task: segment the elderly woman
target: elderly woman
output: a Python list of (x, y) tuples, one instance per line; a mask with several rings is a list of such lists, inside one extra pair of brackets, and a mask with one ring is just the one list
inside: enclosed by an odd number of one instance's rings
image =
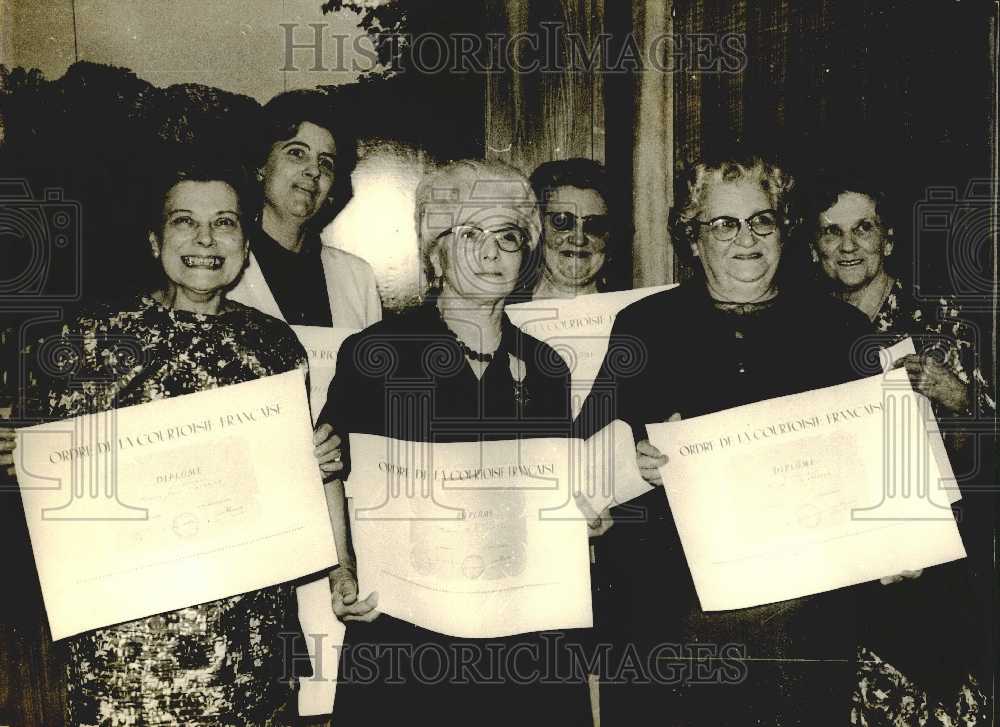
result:
[(363, 328), (381, 319), (381, 306), (372, 269), (364, 260), (338, 249), (322, 245), (319, 234), (349, 196), (350, 174), (356, 154), (353, 138), (334, 117), (330, 99), (320, 92), (298, 90), (278, 95), (265, 105), (255, 176), (260, 186), (262, 204), (257, 221), (250, 232), (250, 253), (245, 273), (228, 297), (295, 325)]
[[(651, 483), (661, 484), (658, 469), (666, 460), (645, 438), (646, 424), (702, 415), (753, 402), (836, 384), (855, 378), (848, 352), (865, 327), (863, 318), (849, 306), (825, 296), (798, 293), (780, 286), (779, 266), (790, 220), (788, 197), (794, 181), (781, 167), (752, 156), (698, 162), (677, 183), (678, 200), (671, 217), (671, 231), (678, 254), (698, 265), (700, 275), (674, 289), (653, 295), (624, 309), (616, 319), (599, 382), (577, 420), (588, 428), (603, 426), (611, 411), (635, 430), (640, 468)], [(601, 716), (603, 725), (842, 725), (848, 721), (854, 654), (852, 593), (850, 589), (742, 610), (710, 613), (702, 612), (664, 492), (658, 487), (615, 516), (618, 525), (604, 536), (601, 561), (615, 592), (611, 613), (603, 615), (604, 638), (615, 644), (601, 687)], [(623, 366), (623, 347), (635, 347), (636, 367)], [(628, 672), (629, 662), (642, 665)], [(808, 326), (801, 318), (809, 310)]]
[(603, 292), (609, 288), (608, 271), (612, 261), (608, 249), (610, 229), (607, 201), (609, 190), (604, 166), (585, 157), (546, 162), (538, 166), (529, 179), (542, 208), (542, 262), (533, 291), (533, 298), (569, 298), (588, 293)]
[[(287, 324), (228, 299), (223, 295), (244, 266), (247, 252), (239, 178), (226, 171), (189, 171), (168, 177), (155, 196), (156, 215), (150, 224), (147, 245), (162, 268), (163, 285), (121, 307), (105, 306), (67, 321), (59, 338), (66, 353), (58, 362), (66, 375), (54, 375), (51, 362), (33, 361), (20, 418), (35, 421), (56, 420), (198, 392), (305, 367), (305, 353)], [(165, 725), (186, 724), (269, 725), (287, 724), (289, 685), (283, 681), (282, 633), (292, 587), (284, 584), (80, 634), (68, 640), (68, 725)], [(329, 440), (318, 436), (317, 457), (325, 474), (340, 468)]]
[[(971, 560), (948, 564), (909, 575), (920, 579), (886, 591), (876, 588), (866, 589), (858, 654), (858, 682), (854, 697), (853, 724), (871, 725), (972, 725), (984, 717), (987, 700), (975, 676), (979, 636), (971, 626), (982, 621), (972, 610), (968, 567), (975, 564), (976, 550), (992, 551), (992, 526), (984, 522), (993, 508), (967, 491), (960, 520)], [(859, 309), (870, 322), (869, 338), (884, 346), (912, 336), (919, 354), (905, 356), (896, 364), (905, 365), (915, 389), (929, 398), (939, 419), (995, 415), (995, 400), (978, 364), (973, 329), (954, 300), (944, 298), (920, 302), (909, 285), (886, 268), (895, 245), (895, 229), (887, 196), (877, 183), (858, 173), (846, 177), (826, 176), (816, 181), (810, 197), (811, 255), (833, 295)], [(944, 433), (951, 457), (962, 457), (963, 439)], [(950, 627), (928, 630), (927, 623), (943, 619)]]
[[(528, 182), (517, 170), (496, 162), (457, 161), (424, 178), (416, 191), (416, 225), (430, 290), (423, 305), (367, 329), (344, 342), (321, 421), (329, 421), (349, 445), (351, 434), (365, 433), (412, 441), (475, 441), (568, 435), (570, 427), (569, 372), (552, 348), (515, 328), (504, 313), (505, 302), (528, 273), (526, 266), (540, 234), (537, 206)], [(344, 558), (332, 576), (335, 612), (348, 624), (333, 719), (337, 725), (406, 723), (430, 714), (438, 725), (591, 724), (587, 685), (582, 678), (540, 683), (545, 666), (540, 635), (532, 634), (502, 639), (453, 639), (377, 613), (375, 593), (359, 601), (354, 569)], [(431, 647), (447, 661), (441, 666), (447, 674), (482, 674), (488, 683), (457, 677), (437, 681), (417, 656)], [(398, 405), (422, 414), (415, 416), (389, 416)], [(402, 653), (378, 650), (390, 644), (408, 646)], [(516, 674), (536, 675), (526, 682)]]
[(996, 411), (995, 393), (987, 383), (979, 366), (971, 326), (962, 320), (961, 307), (953, 299), (941, 298), (928, 302), (918, 300), (910, 286), (887, 271), (886, 262), (895, 247), (894, 226), (886, 214), (886, 194), (867, 180), (826, 178), (817, 186), (813, 200), (817, 210), (814, 221), (816, 233), (812, 240), (812, 260), (818, 264), (834, 295), (856, 307), (871, 321), (874, 330), (896, 340), (911, 336), (921, 345), (922, 355), (912, 355), (902, 359), (915, 387), (933, 402), (938, 413), (973, 414), (973, 403), (978, 411), (988, 415)]

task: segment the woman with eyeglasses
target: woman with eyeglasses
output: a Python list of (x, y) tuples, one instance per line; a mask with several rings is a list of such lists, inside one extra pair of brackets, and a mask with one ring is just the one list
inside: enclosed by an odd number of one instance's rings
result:
[[(975, 656), (980, 650), (975, 625), (983, 621), (971, 606), (977, 599), (970, 588), (969, 567), (991, 570), (988, 554), (992, 549), (991, 505), (974, 492), (964, 492), (963, 502), (955, 503), (970, 559), (905, 574), (906, 580), (890, 590), (873, 585), (863, 590), (857, 683), (853, 699), (852, 724), (874, 727), (885, 725), (973, 725), (985, 718), (989, 704), (980, 684), (988, 677)], [(810, 198), (811, 257), (832, 295), (858, 308), (870, 322), (869, 338), (883, 347), (911, 336), (919, 353), (905, 356), (896, 364), (905, 366), (915, 390), (928, 397), (939, 420), (996, 416), (995, 394), (982, 375), (976, 347), (976, 328), (953, 298), (919, 299), (912, 286), (886, 269), (896, 241), (891, 204), (880, 184), (860, 172), (847, 175), (827, 175), (815, 180)], [(951, 427), (945, 427), (945, 442), (957, 473), (967, 468), (971, 445)], [(927, 628), (933, 622), (948, 623), (948, 628)], [(991, 575), (978, 576), (986, 582)]]
[[(416, 191), (416, 228), (428, 286), (424, 304), (369, 328), (344, 342), (322, 416), (344, 440), (349, 454), (351, 436), (364, 433), (413, 442), (489, 441), (533, 437), (561, 437), (570, 434), (569, 371), (552, 348), (515, 328), (503, 311), (508, 298), (531, 271), (540, 228), (536, 199), (525, 177), (501, 162), (456, 161), (424, 178)], [(496, 639), (458, 639), (442, 635), (377, 612), (377, 594), (359, 594), (353, 553), (331, 575), (335, 611), (347, 626), (333, 719), (336, 725), (430, 723), (437, 725), (591, 725), (589, 697), (584, 674), (571, 673), (566, 634), (532, 634)], [(557, 675), (552, 658), (562, 664)]]
[[(865, 329), (863, 317), (849, 306), (829, 297), (780, 285), (779, 267), (789, 230), (792, 177), (775, 164), (755, 155), (700, 161), (687, 169), (675, 187), (678, 197), (669, 222), (676, 251), (699, 269), (699, 274), (674, 289), (649, 296), (624, 309), (616, 318), (607, 359), (578, 420), (598, 429), (610, 416), (626, 420), (635, 432), (639, 469), (655, 489), (613, 513), (617, 525), (603, 536), (602, 564), (613, 586), (607, 637), (614, 646), (600, 692), (602, 725), (712, 725), (842, 725), (848, 722), (854, 664), (853, 591), (849, 589), (741, 610), (708, 613), (701, 609), (658, 472), (666, 458), (646, 440), (646, 424), (699, 416), (758, 401), (846, 382), (856, 378), (850, 359), (851, 345)], [(621, 347), (635, 347), (635, 366), (622, 365)], [(643, 666), (634, 675), (620, 666), (632, 662)], [(733, 472), (731, 487), (740, 488), (740, 472)]]
[(549, 161), (539, 165), (529, 178), (540, 204), (542, 215), (542, 261), (533, 290), (533, 299), (566, 298), (609, 290), (609, 271), (613, 263), (609, 248), (610, 228), (607, 202), (608, 190), (605, 169), (600, 163), (584, 158)]

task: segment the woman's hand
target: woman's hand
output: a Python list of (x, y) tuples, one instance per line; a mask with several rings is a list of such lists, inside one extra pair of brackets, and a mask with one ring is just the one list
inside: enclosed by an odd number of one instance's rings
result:
[(969, 389), (954, 373), (932, 356), (909, 354), (894, 362), (894, 368), (905, 367), (914, 390), (924, 395), (933, 402), (952, 412), (966, 412), (970, 406)]
[(332, 596), (332, 607), (335, 615), (343, 622), (357, 621), (366, 622), (371, 622), (381, 614), (376, 609), (378, 599), (378, 592), (373, 592), (364, 600), (358, 601), (358, 584), (355, 570), (352, 565), (342, 564), (330, 572), (329, 577)]
[(331, 475), (343, 469), (340, 437), (333, 433), (332, 427), (328, 424), (322, 424), (315, 429), (313, 441), (315, 446), (314, 453), (319, 465), (322, 477), (326, 480)]
[(0, 466), (4, 466), (8, 476), (15, 477), (16, 473), (14, 465), (13, 453), (16, 447), (15, 434), (14, 428), (7, 426), (0, 426)]
[(920, 577), (923, 573), (923, 569), (917, 570), (905, 570), (899, 574), (880, 578), (880, 583), (883, 585), (888, 585), (896, 583), (906, 579), (912, 580)]
[(646, 439), (638, 441), (636, 447), (637, 463), (642, 476), (649, 484), (659, 487), (663, 486), (662, 476), (659, 470), (669, 459), (664, 455)]
[(613, 526), (614, 522), (610, 512), (610, 508), (605, 508), (600, 514), (596, 513), (589, 503), (580, 493), (574, 495), (577, 506), (586, 519), (588, 524), (588, 537), (592, 538), (601, 536), (605, 533)]

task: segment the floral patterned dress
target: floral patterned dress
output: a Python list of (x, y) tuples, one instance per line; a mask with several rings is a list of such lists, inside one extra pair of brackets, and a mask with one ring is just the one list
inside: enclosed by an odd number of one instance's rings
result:
[(918, 351), (934, 354), (964, 383), (971, 386), (974, 412), (983, 415), (996, 414), (995, 393), (985, 378), (979, 363), (973, 327), (964, 317), (961, 307), (952, 298), (940, 298), (925, 302), (917, 301), (900, 279), (896, 279), (889, 294), (874, 319), (873, 324), (878, 332), (887, 334), (897, 341), (909, 336), (914, 338)]
[[(292, 595), (291, 585), (284, 584), (92, 631), (68, 639), (68, 726), (95, 725), (106, 727), (181, 725), (282, 725), (291, 689), (282, 669), (282, 637)], [(212, 316), (167, 309), (145, 295), (123, 309), (102, 308), (65, 324), (60, 334), (33, 345), (22, 416), (51, 421), (192, 393), (306, 367), (304, 351), (286, 324), (238, 303), (225, 302), (222, 313)]]
[[(866, 727), (912, 727), (930, 725), (945, 727), (968, 727), (989, 723), (989, 701), (975, 676), (969, 674), (948, 698), (935, 698), (901, 670), (863, 644), (858, 646), (858, 684), (853, 697), (851, 724)], [(886, 344), (911, 336), (918, 351), (936, 356), (961, 381), (971, 387), (971, 415), (995, 416), (996, 404), (993, 390), (986, 380), (980, 367), (971, 324), (964, 320), (960, 306), (953, 299), (941, 298), (930, 301), (917, 301), (901, 280), (896, 279), (888, 296), (873, 320), (876, 331), (890, 337)]]

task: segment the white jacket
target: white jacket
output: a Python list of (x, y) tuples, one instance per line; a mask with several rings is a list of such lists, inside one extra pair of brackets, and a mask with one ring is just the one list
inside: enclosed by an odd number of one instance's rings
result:
[[(350, 253), (328, 246), (322, 246), (320, 255), (324, 271), (333, 327), (362, 329), (382, 319), (382, 309), (372, 268), (366, 261)], [(280, 320), (284, 318), (259, 265), (251, 251), (248, 257), (248, 265), (235, 287), (230, 290), (226, 297), (257, 309)]]

